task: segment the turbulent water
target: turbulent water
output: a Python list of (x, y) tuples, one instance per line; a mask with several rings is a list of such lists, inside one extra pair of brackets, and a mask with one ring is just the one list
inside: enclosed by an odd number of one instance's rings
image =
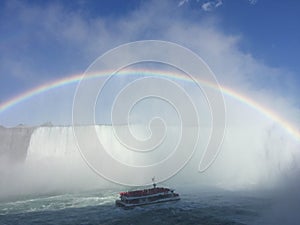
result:
[(28, 196), (22, 200), (5, 202), (0, 203), (0, 224), (56, 224), (119, 224), (207, 224), (211, 225), (240, 224), (258, 224), (263, 213), (269, 209), (271, 201), (267, 198), (259, 198), (243, 194), (229, 193), (223, 193), (215, 194), (206, 192), (202, 192), (197, 194), (188, 194), (182, 193), (180, 201), (140, 207), (128, 210), (116, 207), (114, 203), (118, 193), (110, 190), (99, 190), (97, 191), (73, 194), (65, 194), (49, 196), (30, 197)]

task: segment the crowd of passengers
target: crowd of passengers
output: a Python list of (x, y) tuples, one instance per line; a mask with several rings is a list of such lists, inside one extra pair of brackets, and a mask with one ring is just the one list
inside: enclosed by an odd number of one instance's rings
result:
[(148, 189), (133, 191), (125, 192), (121, 192), (120, 195), (123, 196), (137, 196), (153, 194), (164, 192), (167, 192), (171, 190), (167, 188), (151, 188), (153, 189)]

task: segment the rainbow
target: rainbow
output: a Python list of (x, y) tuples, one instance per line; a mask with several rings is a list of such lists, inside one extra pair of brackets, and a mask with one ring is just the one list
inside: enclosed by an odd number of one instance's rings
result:
[[(272, 120), (281, 126), (290, 134), (297, 139), (300, 140), (300, 131), (295, 127), (288, 121), (277, 114), (273, 111), (267, 108), (256, 102), (252, 99), (224, 86), (220, 86), (219, 88), (224, 95), (231, 97), (244, 104), (245, 104), (259, 112), (268, 118)], [(47, 91), (60, 87), (72, 84), (78, 83), (83, 78), (83, 74), (76, 74), (44, 84), (35, 88), (29, 90), (16, 96), (1, 104), (0, 105), (0, 114), (7, 110), (7, 109), (11, 108), (19, 103), (27, 100), (34, 96)], [(148, 70), (140, 71), (139, 69), (138, 73), (144, 75), (150, 75), (182, 80), (187, 81), (191, 81), (181, 74), (177, 73), (171, 73), (164, 71), (152, 70)], [(107, 76), (111, 74), (110, 71), (104, 71), (100, 73), (89, 74), (90, 79), (95, 76)], [(137, 71), (130, 70), (126, 70), (118, 73), (118, 75), (128, 75), (133, 73), (137, 73)], [(206, 84), (214, 88), (218, 88), (208, 84)]]

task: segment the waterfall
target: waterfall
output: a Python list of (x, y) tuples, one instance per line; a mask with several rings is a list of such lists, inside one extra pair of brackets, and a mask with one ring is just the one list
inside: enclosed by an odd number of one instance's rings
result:
[(27, 152), (29, 144), (30, 144), (31, 136), (34, 130), (34, 128), (24, 127), (21, 126), (13, 128), (5, 128), (1, 126), (0, 127), (0, 155), (3, 159), (4, 157), (12, 161), (21, 161), (25, 159)]
[[(45, 127), (27, 128), (23, 127), (9, 128), (0, 127), (0, 189), (0, 198), (9, 194), (48, 193), (54, 191), (85, 189), (101, 187), (111, 187), (112, 183), (106, 181), (98, 174), (94, 173), (84, 160), (79, 150), (72, 126), (43, 126)], [(270, 186), (284, 174), (298, 165), (299, 157), (298, 151), (300, 142), (292, 140), (283, 130), (273, 126), (266, 126), (258, 132), (255, 127), (249, 127), (241, 133), (239, 128), (228, 128), (221, 151), (217, 159), (209, 169), (203, 173), (198, 173), (197, 168), (207, 142), (209, 133), (202, 128), (196, 150), (190, 162), (173, 178), (167, 181), (175, 186), (183, 185), (187, 186), (202, 187), (208, 185), (233, 189), (266, 186)], [(115, 159), (128, 165), (139, 166), (151, 164), (162, 160), (171, 154), (176, 145), (178, 138), (175, 127), (168, 127), (168, 134), (165, 138), (163, 144), (153, 151), (146, 152), (137, 152), (129, 150), (115, 137), (115, 132), (112, 126), (80, 126), (79, 129), (84, 138), (91, 147), (99, 143), (90, 141), (89, 130), (94, 129), (100, 142), (108, 153)], [(149, 131), (141, 126), (135, 126), (132, 130), (136, 137), (142, 140), (149, 136)], [(119, 132), (126, 132), (126, 126), (121, 126)], [(140, 174), (151, 182), (151, 176)], [(189, 128), (186, 132), (193, 132), (193, 128)], [(17, 159), (16, 163), (11, 163), (11, 159)], [(186, 144), (184, 150), (192, 147)], [(120, 171), (111, 166), (111, 170)], [(22, 190), (18, 187), (22, 183)]]
[(73, 156), (78, 154), (78, 150), (76, 144), (75, 139), (73, 135), (71, 126), (65, 126), (63, 127), (39, 127), (35, 129), (32, 135), (28, 149), (27, 154), (27, 160), (31, 160), (33, 158), (60, 157)]

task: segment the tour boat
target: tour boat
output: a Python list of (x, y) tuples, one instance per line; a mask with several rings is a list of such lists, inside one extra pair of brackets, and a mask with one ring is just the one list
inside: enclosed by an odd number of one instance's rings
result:
[(179, 194), (175, 193), (173, 188), (171, 189), (163, 187), (156, 187), (156, 184), (154, 183), (152, 188), (140, 190), (131, 191), (125, 192), (121, 192), (119, 198), (121, 199), (116, 200), (116, 206), (121, 207), (128, 208), (132, 208), (136, 206), (146, 205), (172, 201), (176, 201), (180, 200)]

